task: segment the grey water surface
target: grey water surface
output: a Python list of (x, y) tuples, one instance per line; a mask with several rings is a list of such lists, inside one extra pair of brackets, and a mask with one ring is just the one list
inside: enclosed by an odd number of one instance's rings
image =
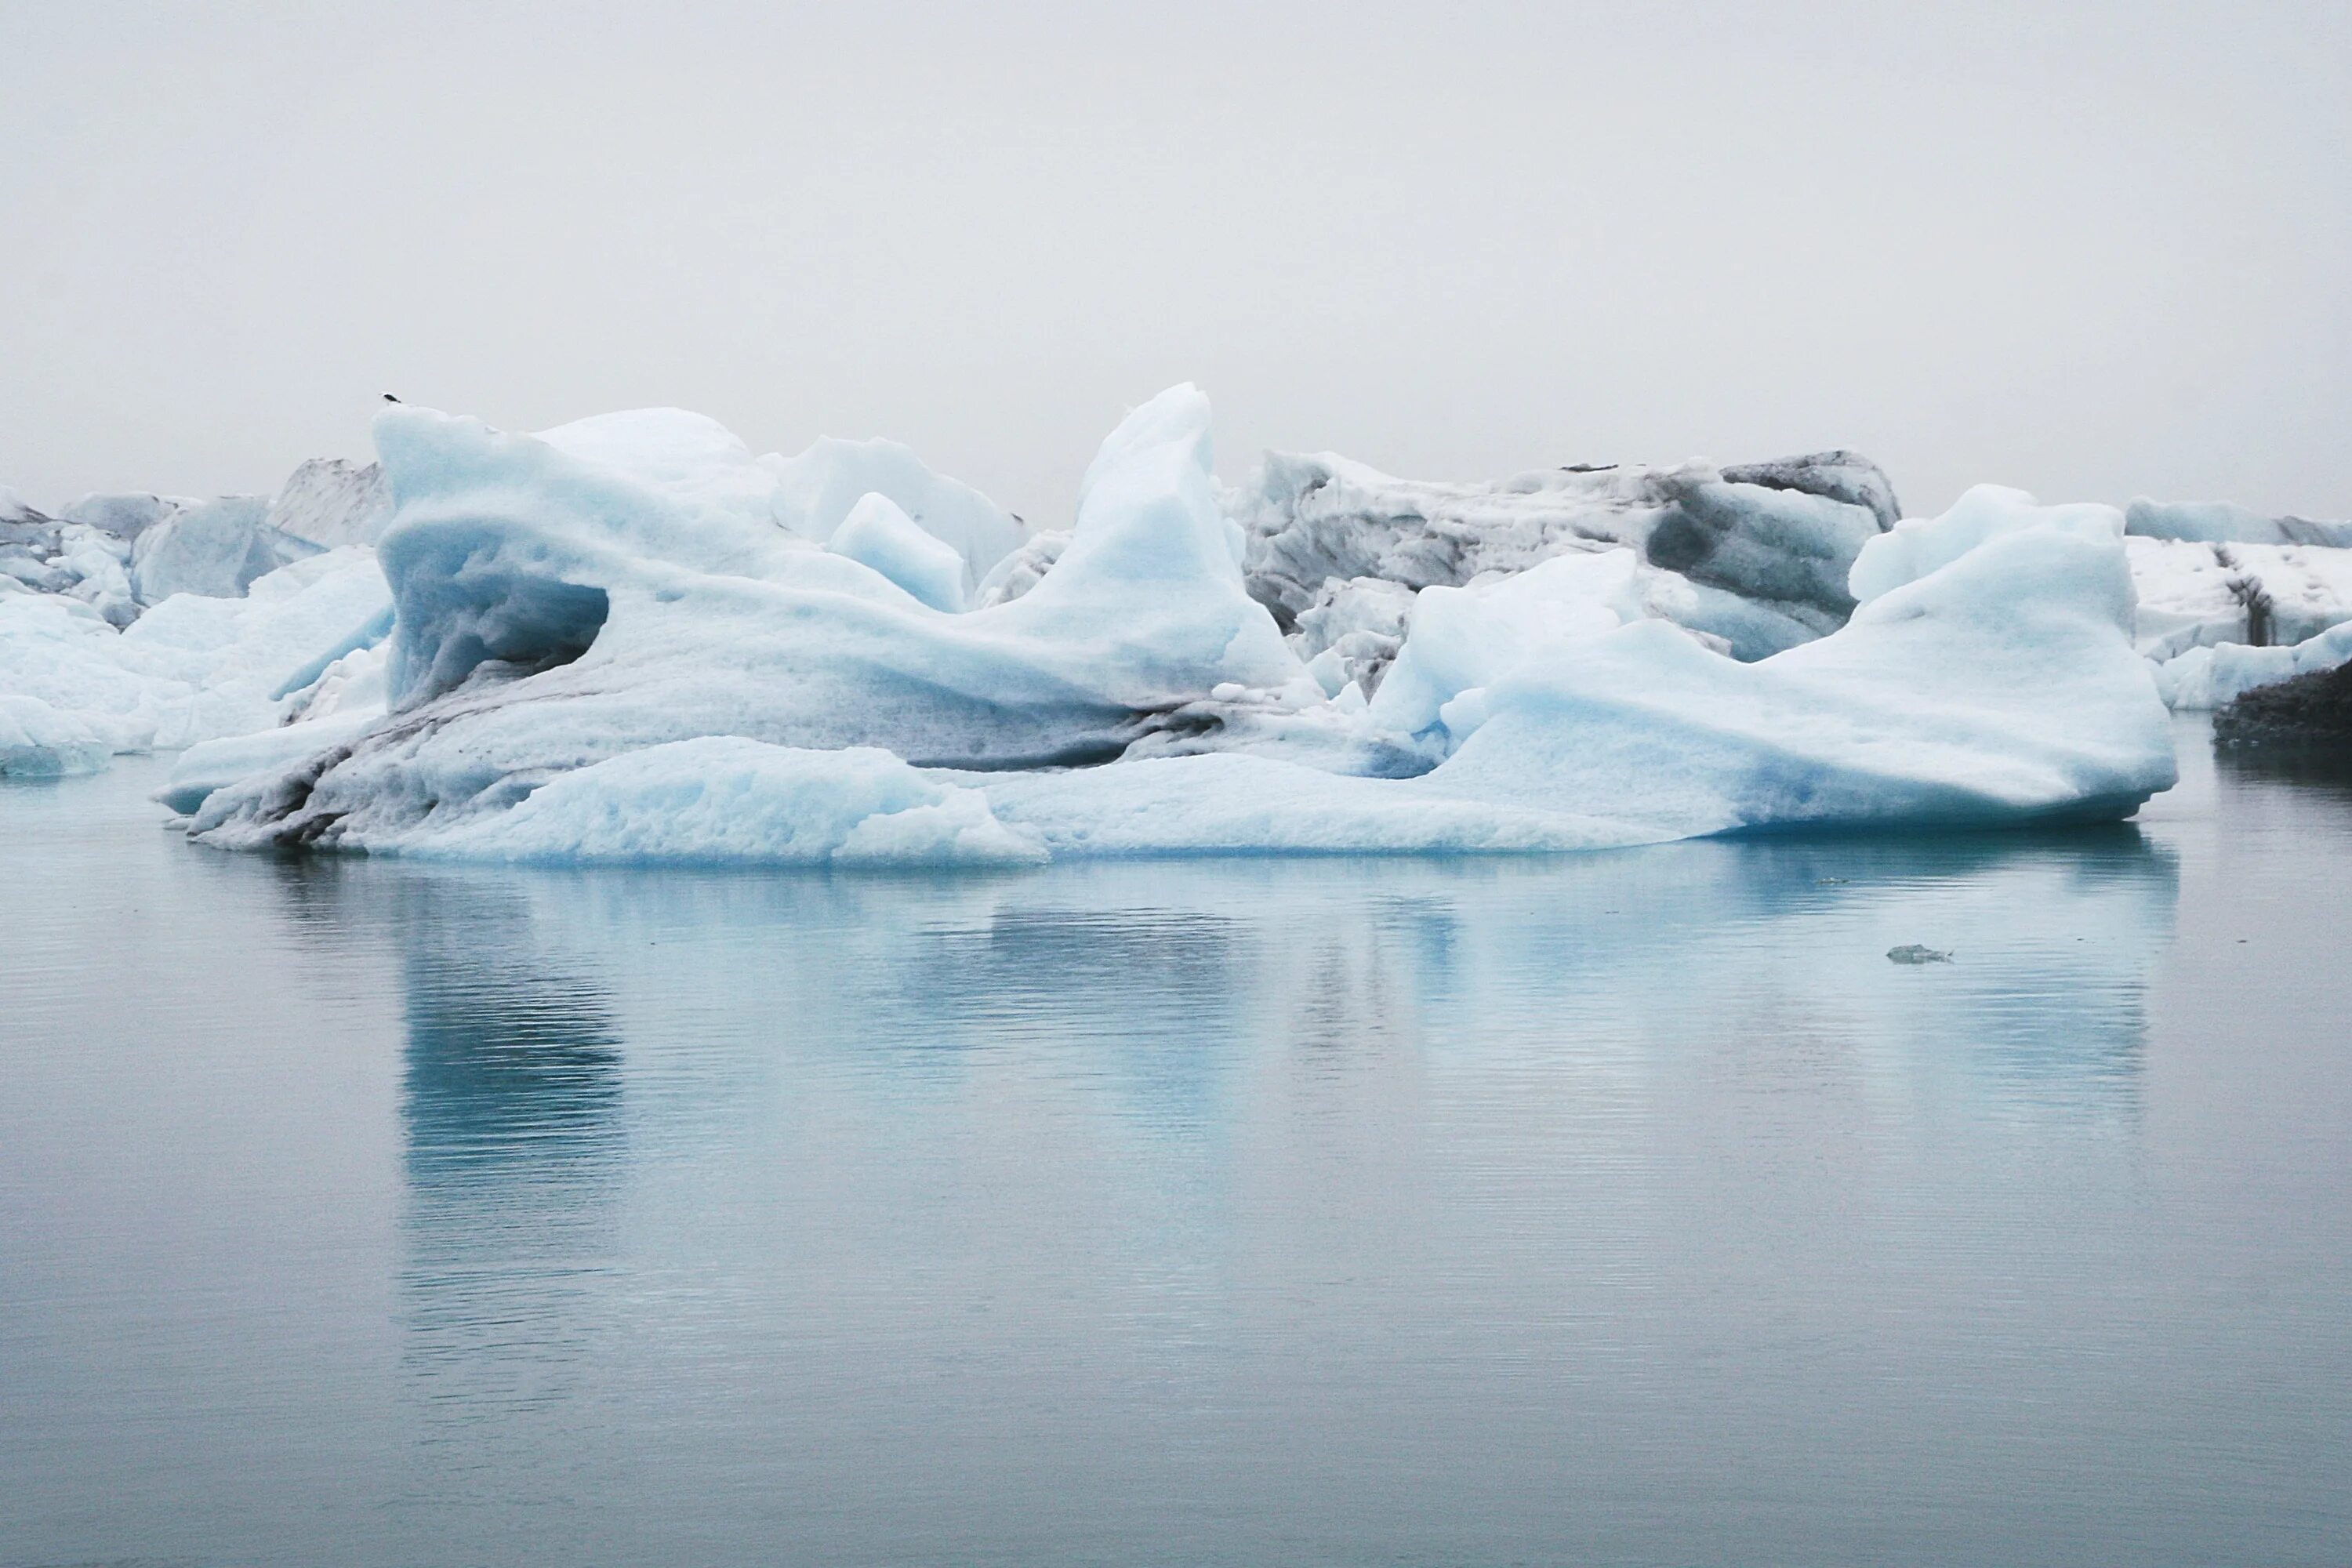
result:
[[(460, 868), (228, 856), (188, 846), (145, 801), (160, 763), (0, 795), (0, 1564), (1444, 1563), (2343, 1563), (2352, 1552), (2352, 787), (2214, 764), (2186, 725), (2186, 784), (2126, 827), (1971, 837), (1757, 838), (1541, 860), (1181, 860), (937, 877)], [(1912, 942), (1952, 962), (1891, 963)]]

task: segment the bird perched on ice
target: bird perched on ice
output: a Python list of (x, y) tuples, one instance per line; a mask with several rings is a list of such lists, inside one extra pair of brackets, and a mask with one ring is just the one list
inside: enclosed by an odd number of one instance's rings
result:
[(383, 400), (389, 404), (399, 404), (403, 401), (393, 394), (386, 392), (382, 395)]

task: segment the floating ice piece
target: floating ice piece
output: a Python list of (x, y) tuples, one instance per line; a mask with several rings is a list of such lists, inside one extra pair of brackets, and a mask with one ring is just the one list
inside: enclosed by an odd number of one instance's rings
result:
[[(1163, 853), (1558, 850), (1796, 826), (1964, 825), (2124, 816), (2174, 778), (2169, 727), (2148, 666), (2129, 646), (2134, 590), (2113, 508), (2041, 508), (2018, 491), (1976, 490), (1943, 517), (1880, 534), (1869, 506), (1783, 490), (1867, 531), (1851, 563), (1853, 617), (1832, 636), (1743, 665), (1658, 617), (1634, 552), (1586, 541), (1517, 577), (1435, 589), (1374, 700), (1344, 670), (1302, 663), (1243, 576), (1253, 539), (1221, 513), (1210, 477), (1207, 400), (1181, 386), (1137, 409), (1106, 441), (1086, 477), (1069, 542), (1022, 594), (958, 615), (925, 605), (888, 575), (778, 527), (732, 437), (673, 416), (602, 423), (559, 444), (405, 408), (379, 422), (379, 444), (398, 506), (381, 549), (399, 618), (385, 716), (336, 748), (225, 781), (213, 768), (193, 828), (208, 841), (526, 858), (737, 858), (835, 864), (871, 853), (918, 860)], [(912, 538), (877, 502), (870, 515), (887, 542)]]
[(300, 464), (270, 501), (266, 519), (267, 526), (325, 548), (374, 544), (392, 514), (391, 495), (380, 464), (355, 464), (343, 459), (317, 458)]
[(178, 594), (219, 597), (240, 597), (257, 579), (297, 560), (320, 553), (321, 547), (268, 526), (268, 502), (261, 497), (226, 497), (184, 507), (165, 520), (139, 532), (132, 550), (131, 580), (139, 603), (151, 606)]
[(2292, 516), (2268, 517), (2228, 502), (2160, 502), (2138, 497), (2126, 509), (2126, 531), (2133, 536), (2171, 541), (2273, 545), (2307, 545), (2340, 548), (2352, 547), (2352, 521), (2320, 521)]
[(352, 550), (313, 556), (257, 580), (246, 599), (177, 595), (119, 632), (91, 605), (64, 595), (0, 597), (0, 691), (33, 697), (89, 724), (111, 752), (169, 748), (276, 725), (284, 697), (318, 679), (336, 658), (384, 637), (392, 621), (388, 591), (369, 552)]
[(880, 493), (869, 493), (856, 504), (831, 537), (829, 550), (872, 568), (930, 608), (958, 614), (964, 610), (970, 567), (962, 553), (919, 528), (895, 502)]
[(2245, 693), (2352, 662), (2352, 623), (2347, 623), (2290, 647), (2252, 647), (2228, 643), (2193, 647), (2157, 667), (2158, 690), (2176, 711), (2221, 710)]
[(1265, 705), (1255, 694), (1321, 695), (1240, 578), (1238, 531), (1219, 513), (1209, 471), (1207, 399), (1181, 386), (1139, 408), (1111, 437), (1086, 479), (1069, 545), (1047, 574), (1020, 599), (956, 616), (926, 606), (881, 574), (731, 506), (644, 483), (616, 443), (587, 459), (542, 441), (405, 407), (379, 417), (378, 442), (399, 507), (380, 550), (398, 612), (391, 676), (393, 716), (290, 807), (260, 800), (221, 832), (379, 842), (429, 817), (439, 830), (472, 812), (502, 810), (553, 775), (667, 742), (729, 733), (801, 750), (881, 744), (915, 763), (1004, 767), (1108, 761), (1226, 688), (1235, 707)]
[(1723, 471), (1699, 462), (1668, 469), (1631, 467), (1538, 472), (1489, 484), (1402, 481), (1338, 456), (1272, 454), (1232, 505), (1250, 534), (1246, 570), (1252, 591), (1290, 630), (1301, 626), (1334, 582), (1377, 578), (1414, 591), (1433, 585), (1463, 586), (1486, 572), (1518, 573), (1552, 555), (1631, 545), (1659, 575), (1651, 612), (1723, 637), (1740, 658), (1758, 658), (1833, 630), (1853, 608), (1846, 574), (1858, 549), (1894, 517), (1893, 493), (1874, 466), (1850, 454), (1836, 453)]
[(1895, 947), (1887, 951), (1886, 958), (1898, 964), (1914, 965), (1951, 962), (1952, 955), (1948, 952), (1931, 949), (1922, 944), (1913, 943)]
[(2296, 644), (2352, 618), (2352, 551), (2302, 545), (2189, 542), (2135, 537), (2126, 540), (2139, 602), (2135, 638), (2144, 656), (2161, 660), (2174, 658), (2198, 647), (2233, 643), (2257, 647)]
[(412, 852), (458, 858), (544, 862), (613, 861), (888, 866), (1034, 864), (1046, 858), (1038, 843), (999, 824), (978, 792), (938, 781), (879, 749), (860, 747), (818, 752), (772, 746), (738, 737), (709, 737), (646, 748), (563, 774), (509, 809), (415, 845)]
[(2176, 779), (2168, 721), (2148, 668), (2126, 640), (2134, 600), (2114, 512), (2105, 521), (2076, 508), (2040, 508), (2017, 492), (1975, 493), (1940, 520), (1867, 545), (1854, 570), (1860, 607), (1839, 633), (1752, 665), (1722, 659), (1660, 622), (1641, 621), (1525, 668), (1486, 689), (1486, 721), (1428, 781), (1517, 801), (1556, 798), (1591, 814), (1680, 835), (1806, 825), (1946, 824), (2122, 816)]
[(58, 710), (37, 697), (0, 692), (0, 777), (58, 777), (102, 772), (114, 751), (107, 737), (80, 716)]

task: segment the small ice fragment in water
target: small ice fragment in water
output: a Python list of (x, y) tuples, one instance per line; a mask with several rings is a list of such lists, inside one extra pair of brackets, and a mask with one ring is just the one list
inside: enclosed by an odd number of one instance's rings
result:
[(1948, 963), (1951, 961), (1950, 953), (1931, 949), (1922, 944), (1914, 943), (1895, 947), (1889, 950), (1886, 955), (1890, 961), (1904, 964), (1922, 964), (1933, 963)]

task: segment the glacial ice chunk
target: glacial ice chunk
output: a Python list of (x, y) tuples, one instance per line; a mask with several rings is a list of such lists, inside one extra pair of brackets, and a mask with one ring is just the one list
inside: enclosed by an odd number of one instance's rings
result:
[(362, 549), (315, 555), (257, 580), (246, 599), (176, 595), (119, 631), (93, 606), (67, 595), (0, 596), (0, 691), (35, 698), (89, 724), (112, 752), (169, 748), (276, 725), (289, 683), (314, 679), (335, 658), (383, 637), (390, 624), (389, 592), (371, 555)]
[(2229, 502), (2162, 502), (2138, 497), (2126, 508), (2126, 531), (2133, 536), (2179, 542), (2352, 548), (2352, 521), (2321, 521), (2293, 516), (2269, 517)]
[(163, 497), (150, 493), (96, 493), (85, 495), (66, 508), (60, 521), (89, 526), (132, 542), (147, 530), (171, 519), (184, 508), (200, 504), (192, 499)]
[(106, 735), (80, 716), (58, 710), (37, 697), (0, 691), (0, 777), (60, 777), (100, 772), (107, 766), (114, 749)]
[(2346, 623), (2291, 646), (2255, 647), (2232, 643), (2194, 647), (2157, 667), (2156, 679), (2164, 699), (2176, 711), (2218, 710), (2250, 691), (2352, 663), (2352, 623)]
[(1024, 525), (972, 488), (931, 471), (904, 444), (884, 439), (859, 441), (826, 437), (793, 458), (772, 458), (762, 460), (776, 479), (777, 517), (793, 531), (819, 543), (831, 539), (853, 509), (868, 494), (883, 494), (925, 531), (958, 552), (969, 564), (973, 583), (983, 580), (999, 561), (1024, 542)]
[(1643, 616), (1634, 552), (1622, 548), (1600, 553), (1554, 556), (1518, 574), (1467, 587), (1430, 586), (1415, 596), (1409, 634), (1369, 705), (1370, 721), (1413, 736), (1442, 725), (1448, 732), (1447, 751), (1476, 728), (1472, 711), (1450, 708), (1461, 694), (1489, 685), (1538, 656), (1554, 656), (1564, 645), (1597, 637)]
[(661, 744), (602, 762), (556, 778), (503, 814), (482, 817), (416, 847), (420, 853), (459, 858), (544, 862), (610, 861), (888, 866), (1033, 864), (1046, 858), (1038, 844), (998, 823), (980, 793), (936, 780), (879, 748), (799, 751), (729, 735)]
[(1653, 610), (1725, 639), (1738, 658), (1754, 659), (1833, 630), (1853, 608), (1846, 578), (1855, 553), (1892, 513), (1894, 493), (1874, 468), (1847, 453), (1724, 470), (1698, 462), (1671, 468), (1627, 467), (1538, 472), (1488, 484), (1401, 480), (1340, 457), (1272, 454), (1232, 504), (1249, 533), (1246, 570), (1253, 592), (1291, 631), (1335, 582), (1376, 578), (1409, 588), (1464, 585), (1484, 574), (1521, 572), (1550, 555), (1632, 546), (1658, 574)]
[(152, 606), (177, 594), (232, 598), (243, 595), (257, 579), (297, 560), (320, 553), (321, 546), (282, 532), (267, 525), (268, 502), (261, 497), (226, 497), (188, 506), (139, 533), (132, 550), (131, 581), (141, 604)]
[[(1706, 553), (1738, 562), (1748, 585), (1801, 581), (1835, 560), (1852, 577), (1826, 634), (1744, 664), (1658, 610), (1664, 591), (1756, 603), (1562, 525), (1559, 498), (1483, 529), (1393, 525), (1361, 579), (1319, 577), (1286, 637), (1244, 569), (1263, 550), (1346, 542), (1303, 498), (1275, 535), (1226, 516), (1212, 479), (1207, 399), (1179, 386), (1132, 412), (1087, 469), (1067, 543), (1029, 570), (1027, 589), (958, 614), (911, 593), (910, 549), (947, 580), (948, 551), (925, 552), (895, 495), (851, 496), (824, 544), (788, 527), (754, 460), (715, 426), (668, 414), (584, 423), (560, 443), (404, 407), (379, 421), (379, 447), (397, 509), (380, 547), (397, 621), (383, 711), (307, 737), (218, 749), (183, 782), (206, 842), (499, 858), (767, 860), (799, 864), (1178, 853), (1561, 850), (1798, 826), (1966, 825), (2123, 816), (2173, 779), (2170, 728), (2149, 667), (2130, 646), (2135, 587), (2113, 508), (2039, 506), (2018, 491), (1974, 490), (1948, 513), (1882, 533), (1871, 501), (1702, 475), (1620, 476), (1612, 526), (1667, 493), (1684, 521), (1733, 516)], [(1369, 700), (1341, 646), (1392, 635), (1394, 661)], [(1407, 587), (1391, 569), (1444, 544), (1460, 578)], [(288, 715), (314, 713), (338, 666), (312, 660), (310, 685), (277, 691)], [(1319, 626), (1331, 640), (1308, 664), (1296, 643)], [(1459, 570), (1500, 550), (1517, 566)]]
[(2126, 540), (2139, 601), (2135, 631), (2142, 654), (2159, 660), (2175, 658), (2199, 647), (2231, 643), (2256, 647), (2296, 644), (2352, 618), (2352, 551), (2306, 545), (2184, 542), (2134, 536)]
[(389, 489), (379, 463), (356, 464), (341, 458), (316, 458), (299, 465), (271, 500), (265, 521), (268, 527), (324, 548), (375, 544), (393, 510)]
[[(1320, 698), (1304, 669), (1241, 579), (1238, 531), (1219, 511), (1210, 470), (1207, 399), (1181, 386), (1134, 411), (1088, 472), (1068, 547), (1031, 591), (1012, 602), (953, 616), (925, 605), (879, 574), (735, 507), (644, 483), (610, 448), (593, 460), (468, 421), (403, 407), (379, 416), (378, 443), (399, 508), (380, 548), (397, 612), (388, 720), (295, 799), (257, 796), (221, 834), (387, 843), (404, 826), (452, 827), (469, 816), (505, 809), (555, 775), (669, 742), (725, 733), (797, 750), (883, 745), (912, 763), (1006, 767), (1107, 761), (1164, 729), (1171, 716), (1226, 690), (1232, 706)], [(657, 453), (627, 459), (655, 468)]]
[(831, 551), (872, 568), (928, 606), (949, 614), (964, 610), (971, 567), (962, 553), (919, 528), (894, 501), (877, 492), (862, 497), (835, 531), (827, 546)]

